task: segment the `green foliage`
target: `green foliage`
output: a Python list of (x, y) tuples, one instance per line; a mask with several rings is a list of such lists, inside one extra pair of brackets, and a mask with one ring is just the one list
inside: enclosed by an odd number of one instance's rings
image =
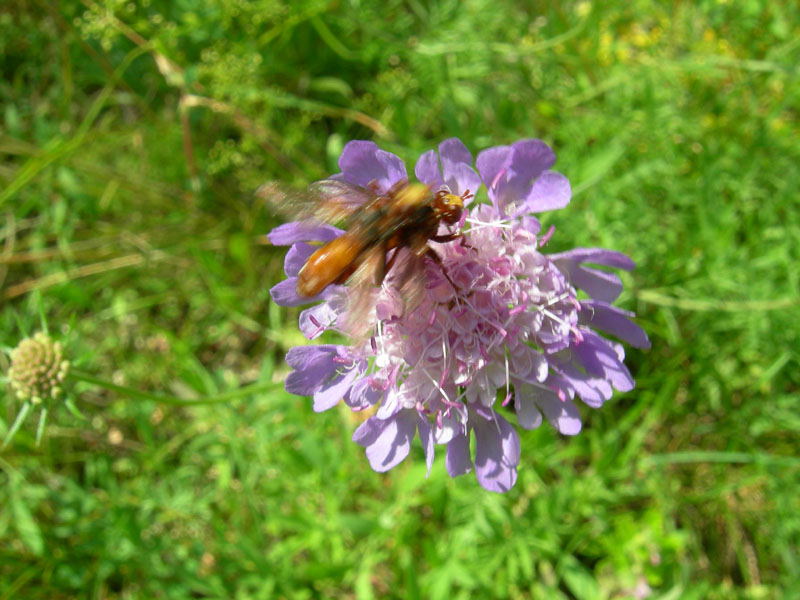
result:
[[(80, 382), (72, 391), (88, 421), (52, 409), (40, 448), (33, 428), (23, 427), (0, 459), (0, 598), (632, 598), (650, 591), (652, 598), (782, 598), (800, 588), (800, 464), (796, 458), (798, 432), (800, 259), (798, 73), (799, 10), (794, 2), (605, 3), (426, 0), (340, 1), (117, 0), (52, 3), (28, 0), (0, 9), (0, 343), (9, 348), (40, 327), (39, 301), (56, 338), (71, 332), (68, 348), (74, 368), (104, 375), (118, 384), (189, 400), (259, 381), (277, 384), (231, 404), (184, 407), (128, 398)], [(300, 342), (295, 312), (272, 305), (267, 290), (282, 277), (282, 250), (266, 246), (262, 235), (278, 222), (253, 196), (259, 184), (275, 178), (301, 185), (330, 173), (344, 141), (368, 137), (409, 160), (452, 135), (474, 150), (537, 136), (552, 144), (575, 192), (571, 206), (544, 219), (557, 227), (551, 250), (599, 245), (627, 252), (637, 261), (621, 304), (637, 312), (654, 345), (649, 353), (631, 351), (628, 359), (638, 387), (596, 411), (584, 410), (585, 429), (577, 438), (561, 438), (546, 426), (524, 434), (519, 484), (505, 496), (488, 494), (469, 476), (450, 481), (440, 459), (427, 481), (420, 449), (388, 475), (375, 474), (350, 436), (356, 424), (346, 412), (313, 413), (309, 402), (282, 392), (284, 350)], [(0, 437), (7, 433), (20, 406), (5, 394)]]

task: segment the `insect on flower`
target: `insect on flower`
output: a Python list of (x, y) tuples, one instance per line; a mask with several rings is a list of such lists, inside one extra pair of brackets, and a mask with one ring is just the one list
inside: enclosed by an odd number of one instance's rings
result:
[(448, 227), (456, 226), (461, 219), (465, 201), (473, 196), (468, 190), (459, 197), (442, 188), (434, 193), (427, 185), (400, 180), (383, 194), (374, 184), (365, 188), (340, 180), (326, 179), (313, 184), (303, 193), (286, 191), (275, 184), (266, 184), (258, 191), (260, 195), (276, 206), (277, 210), (301, 221), (344, 225), (345, 232), (317, 248), (307, 259), (297, 274), (296, 291), (300, 298), (312, 298), (332, 284), (348, 284), (351, 325), (359, 326), (370, 307), (371, 291), (382, 283), (394, 267), (395, 287), (401, 291), (406, 311), (412, 309), (422, 295), (419, 286), (423, 278), (419, 277), (426, 256), (439, 263), (438, 257), (428, 246), (429, 241), (442, 243), (458, 240), (461, 232), (448, 231)]
[[(293, 369), (284, 382), (287, 392), (312, 397), (316, 413), (344, 403), (353, 411), (373, 411), (352, 434), (376, 472), (389, 471), (408, 456), (415, 436), (420, 440), (430, 474), (437, 446), (446, 446), (445, 468), (452, 478), (473, 471), (484, 489), (502, 493), (514, 487), (521, 455), (520, 437), (511, 423), (532, 430), (548, 419), (561, 434), (574, 435), (582, 429), (577, 400), (596, 409), (612, 397), (613, 390), (630, 391), (635, 383), (624, 363), (623, 341), (641, 349), (651, 346), (645, 332), (631, 320), (632, 314), (611, 305), (622, 291), (622, 282), (615, 274), (592, 268), (592, 264), (628, 270), (635, 266), (627, 256), (611, 250), (581, 247), (555, 254), (542, 251), (553, 231), (544, 232), (535, 214), (565, 208), (572, 193), (567, 177), (552, 170), (556, 155), (543, 141), (531, 139), (485, 149), (475, 158), (461, 141), (453, 137), (421, 155), (413, 168), (418, 184), (408, 184), (407, 168), (400, 158), (367, 141), (348, 141), (337, 163), (342, 171), (312, 186), (297, 199), (275, 187), (263, 188), (272, 203), (284, 204), (298, 220), (278, 226), (267, 235), (272, 244), (290, 246), (283, 264), (287, 278), (270, 288), (271, 299), (280, 306), (309, 306), (299, 314), (299, 330), (311, 341), (330, 330), (352, 334), (349, 342), (297, 346), (287, 351), (286, 362)], [(468, 202), (484, 185), (489, 203)], [(346, 231), (329, 225), (341, 221)]]

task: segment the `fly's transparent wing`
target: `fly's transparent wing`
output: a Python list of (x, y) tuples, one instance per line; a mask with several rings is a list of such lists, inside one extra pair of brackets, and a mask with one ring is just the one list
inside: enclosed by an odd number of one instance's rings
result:
[(332, 179), (326, 179), (311, 184), (306, 189), (298, 190), (279, 182), (267, 182), (257, 190), (256, 195), (275, 213), (293, 221), (317, 221), (332, 224), (337, 224), (349, 221), (361, 206), (375, 199), (376, 195), (371, 191), (343, 181)]
[(347, 281), (347, 310), (340, 324), (343, 332), (353, 339), (360, 340), (371, 334), (375, 324), (375, 310), (378, 293), (379, 280), (382, 276), (385, 258), (385, 253), (382, 247), (374, 246), (365, 250), (359, 258), (360, 263)]

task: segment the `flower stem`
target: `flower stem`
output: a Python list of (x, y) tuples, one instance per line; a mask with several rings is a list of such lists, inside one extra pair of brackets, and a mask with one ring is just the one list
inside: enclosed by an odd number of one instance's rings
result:
[(36, 448), (40, 445), (44, 432), (48, 414), (48, 409), (45, 405), (40, 412), (40, 416), (37, 428), (35, 442)]
[(271, 382), (258, 382), (233, 390), (210, 396), (205, 396), (194, 399), (188, 399), (158, 394), (154, 394), (115, 384), (82, 372), (71, 371), (67, 377), (74, 380), (86, 382), (135, 399), (153, 401), (165, 404), (180, 406), (204, 405), (222, 403), (237, 399), (261, 392), (268, 391), (275, 391), (281, 385)]

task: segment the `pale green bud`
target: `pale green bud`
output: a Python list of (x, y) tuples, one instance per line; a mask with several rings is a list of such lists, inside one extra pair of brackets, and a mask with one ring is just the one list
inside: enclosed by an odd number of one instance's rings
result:
[(68, 374), (70, 365), (68, 361), (64, 360), (62, 345), (40, 331), (32, 337), (22, 340), (19, 344), (11, 353), (11, 366), (8, 373), (8, 377), (17, 397), (23, 401), (29, 401), (36, 405), (56, 399), (63, 393), (60, 385)]

